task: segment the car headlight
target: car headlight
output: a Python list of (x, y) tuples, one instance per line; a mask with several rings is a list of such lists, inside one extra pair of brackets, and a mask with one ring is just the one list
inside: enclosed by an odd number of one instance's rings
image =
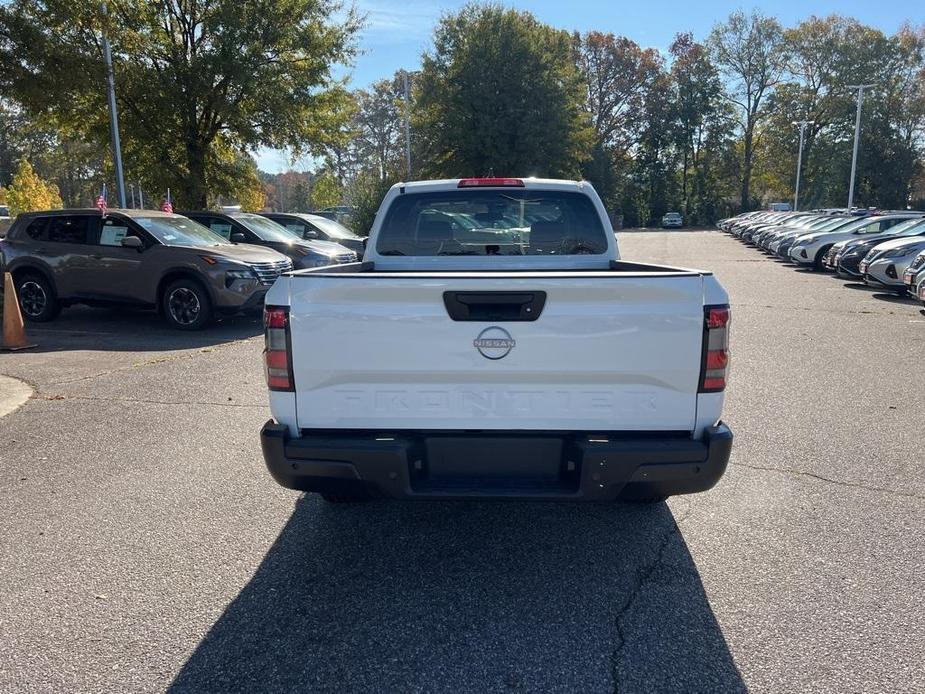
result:
[(912, 252), (907, 249), (903, 248), (897, 248), (884, 251), (877, 256), (878, 259), (895, 258), (904, 257), (902, 256), (910, 255)]
[(249, 268), (247, 269), (242, 269), (226, 270), (224, 283), (226, 288), (230, 288), (236, 281), (252, 281), (256, 282), (258, 278), (256, 274)]
[(248, 269), (249, 270), (230, 270), (226, 271), (226, 278), (235, 279), (256, 279), (256, 276), (253, 271)]

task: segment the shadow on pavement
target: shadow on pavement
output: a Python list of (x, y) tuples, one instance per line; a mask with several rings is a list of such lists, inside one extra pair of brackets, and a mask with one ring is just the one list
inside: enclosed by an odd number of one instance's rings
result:
[(907, 305), (917, 303), (915, 299), (907, 294), (901, 295), (897, 293), (887, 292), (877, 292), (872, 294), (873, 298), (889, 303), (895, 303)]
[(192, 349), (260, 335), (263, 331), (261, 316), (255, 314), (223, 317), (205, 329), (198, 331), (182, 331), (171, 328), (156, 312), (130, 308), (95, 308), (77, 306), (64, 309), (55, 320), (45, 323), (25, 323), (30, 341), (38, 343), (38, 347), (29, 352), (52, 352), (73, 350), (144, 351), (167, 351), (177, 349)]
[(451, 691), (742, 691), (746, 690), (706, 597), (697, 571), (668, 506), (600, 506), (529, 503), (377, 503), (348, 507), (328, 506), (311, 495), (298, 499), (294, 513), (256, 573), (205, 636), (171, 685), (170, 692), (331, 691)]

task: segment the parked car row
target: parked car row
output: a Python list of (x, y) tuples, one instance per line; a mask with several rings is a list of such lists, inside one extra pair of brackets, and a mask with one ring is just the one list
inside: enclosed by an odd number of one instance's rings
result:
[[(307, 214), (287, 215), (191, 211), (178, 214), (147, 210), (116, 209), (103, 211), (93, 208), (22, 213), (15, 219), (6, 237), (0, 240), (0, 268), (12, 274), (23, 315), (28, 321), (52, 321), (62, 308), (75, 304), (155, 308), (173, 328), (188, 330), (203, 328), (218, 314), (262, 311), (264, 295), (281, 274), (292, 270), (355, 262), (362, 252), (364, 240), (335, 221)], [(273, 219), (285, 217), (285, 226)]]
[(869, 286), (911, 296), (925, 302), (925, 212), (905, 210), (898, 211), (825, 209), (808, 212), (750, 212), (718, 222), (719, 228), (768, 254), (797, 265), (820, 271), (834, 272), (838, 277), (862, 281)]

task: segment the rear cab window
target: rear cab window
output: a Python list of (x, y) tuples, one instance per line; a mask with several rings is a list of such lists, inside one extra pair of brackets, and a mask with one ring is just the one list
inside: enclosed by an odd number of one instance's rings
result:
[(524, 189), (484, 190), (460, 190), (403, 194), (392, 201), (378, 235), (376, 250), (382, 256), (453, 256), (594, 255), (605, 254), (608, 249), (606, 233), (593, 203), (588, 196), (578, 192)]

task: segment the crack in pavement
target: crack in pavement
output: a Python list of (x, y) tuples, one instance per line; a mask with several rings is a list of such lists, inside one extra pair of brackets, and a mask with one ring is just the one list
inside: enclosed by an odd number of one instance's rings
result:
[(654, 560), (648, 565), (636, 571), (636, 580), (625, 601), (617, 613), (615, 621), (617, 640), (611, 656), (611, 674), (613, 685), (613, 694), (619, 694), (620, 685), (619, 668), (622, 651), (628, 640), (621, 621), (629, 612), (655, 572), (662, 564), (669, 546), (674, 538), (681, 533), (681, 525), (693, 512), (693, 503), (689, 501), (687, 508), (675, 521), (673, 527), (669, 528), (663, 537), (656, 551)]
[(761, 466), (735, 462), (730, 461), (729, 465), (762, 471), (774, 472), (796, 476), (808, 477), (820, 481), (840, 486), (874, 492), (884, 493), (889, 495), (915, 499), (920, 500), (925, 500), (925, 496), (915, 493), (907, 492), (856, 482), (837, 480), (814, 473), (805, 471), (795, 470), (791, 468), (778, 468), (767, 466)]

